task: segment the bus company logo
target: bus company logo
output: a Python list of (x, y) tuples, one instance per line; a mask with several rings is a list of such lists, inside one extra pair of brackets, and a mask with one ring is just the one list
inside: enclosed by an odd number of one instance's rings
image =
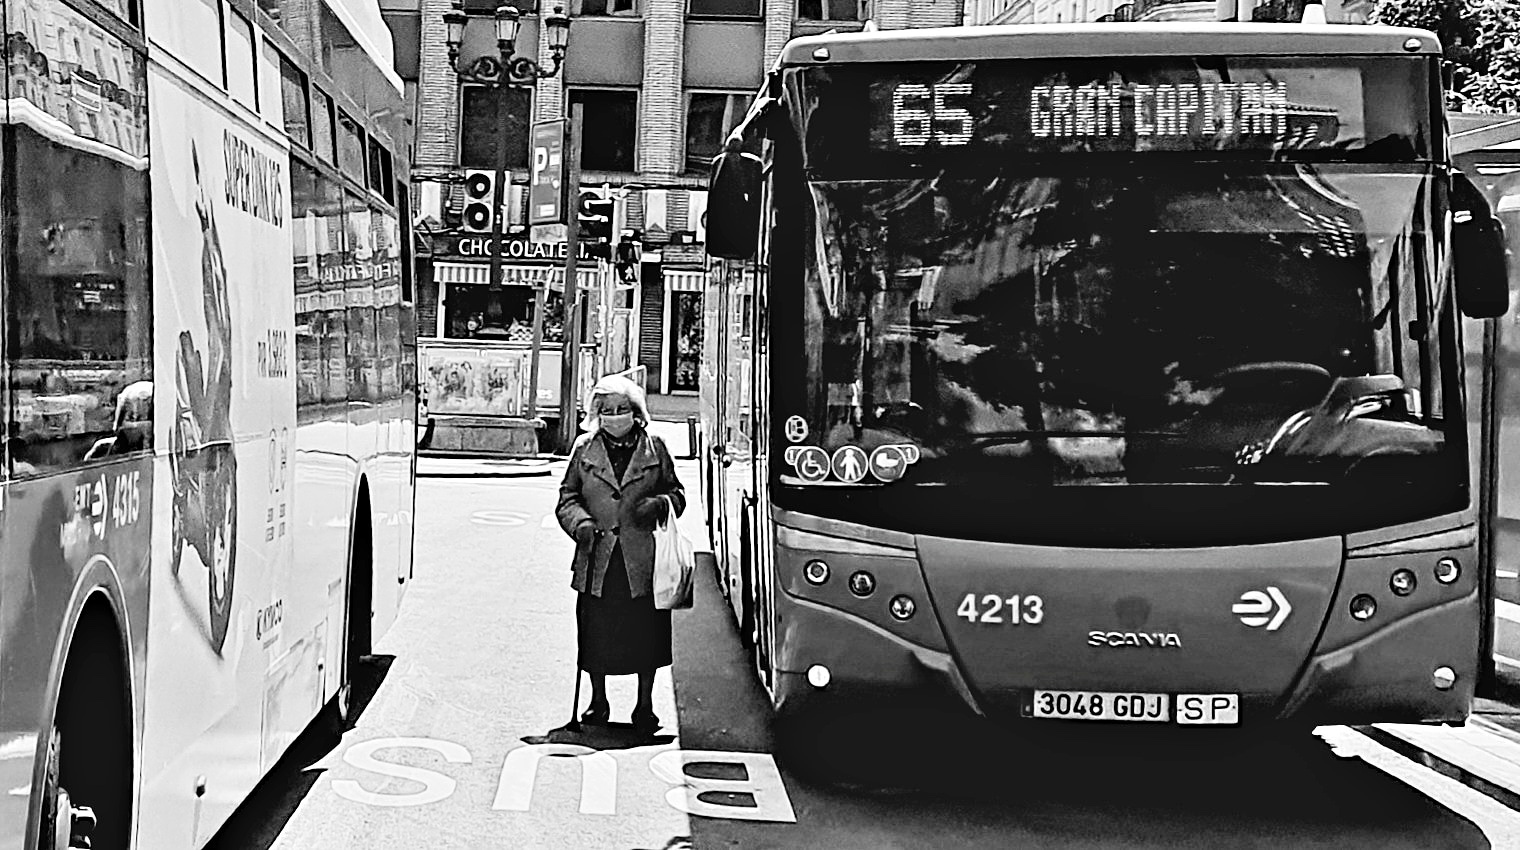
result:
[(1283, 593), (1274, 586), (1269, 586), (1264, 590), (1251, 590), (1242, 594), (1231, 610), (1244, 626), (1258, 628), (1265, 626), (1267, 631), (1277, 631), (1292, 612), (1292, 607)]
[(1182, 648), (1180, 634), (1165, 632), (1127, 632), (1094, 630), (1088, 632), (1088, 645), (1096, 647), (1121, 648)]
[(266, 638), (271, 639), (276, 636), (280, 627), (283, 623), (283, 600), (281, 599), (259, 610), (257, 615), (255, 628), (256, 632), (255, 638), (262, 643), (266, 643)]

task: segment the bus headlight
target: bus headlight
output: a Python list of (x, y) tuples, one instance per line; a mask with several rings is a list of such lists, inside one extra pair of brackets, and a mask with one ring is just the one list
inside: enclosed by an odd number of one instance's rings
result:
[(874, 591), (876, 585), (874, 577), (867, 571), (857, 571), (850, 576), (849, 583), (849, 588), (854, 595), (862, 598), (870, 596)]
[(830, 573), (828, 565), (824, 562), (820, 560), (810, 560), (805, 564), (804, 571), (804, 577), (810, 584), (817, 585), (822, 585), (828, 580)]
[(1376, 614), (1377, 606), (1375, 599), (1371, 595), (1359, 594), (1352, 599), (1350, 605), (1350, 613), (1356, 620), (1365, 621), (1371, 618)]
[(1448, 690), (1452, 688), (1457, 680), (1457, 675), (1450, 667), (1442, 666), (1434, 670), (1432, 676), (1432, 683), (1439, 690)]
[(916, 609), (916, 605), (910, 596), (903, 595), (899, 595), (892, 598), (889, 606), (890, 612), (894, 618), (904, 621), (912, 617)]
[(1415, 574), (1410, 569), (1398, 569), (1390, 576), (1390, 588), (1396, 595), (1401, 597), (1410, 595), (1416, 589), (1417, 581)]
[(1437, 581), (1443, 584), (1451, 584), (1457, 581), (1461, 573), (1459, 562), (1455, 558), (1444, 557), (1437, 562), (1434, 568), (1434, 574)]

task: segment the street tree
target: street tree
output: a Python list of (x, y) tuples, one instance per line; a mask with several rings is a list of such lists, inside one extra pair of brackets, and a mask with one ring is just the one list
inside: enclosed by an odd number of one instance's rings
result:
[(1444, 48), (1444, 66), (1449, 87), (1448, 108), (1471, 112), (1520, 112), (1520, 0), (1377, 0), (1372, 16), (1372, 22), (1427, 29), (1436, 33)]

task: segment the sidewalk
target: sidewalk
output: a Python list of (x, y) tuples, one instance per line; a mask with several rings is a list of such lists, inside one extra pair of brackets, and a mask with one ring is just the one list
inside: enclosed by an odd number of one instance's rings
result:
[(1480, 700), (1478, 708), (1463, 727), (1386, 724), (1354, 728), (1381, 744), (1415, 762), (1458, 781), (1512, 809), (1520, 811), (1520, 733), (1514, 730), (1520, 723), (1520, 710), (1502, 703)]
[(535, 458), (492, 458), (473, 455), (450, 456), (424, 452), (418, 452), (417, 465), (417, 477), (434, 478), (518, 478), (549, 476), (561, 468), (563, 459), (546, 456)]

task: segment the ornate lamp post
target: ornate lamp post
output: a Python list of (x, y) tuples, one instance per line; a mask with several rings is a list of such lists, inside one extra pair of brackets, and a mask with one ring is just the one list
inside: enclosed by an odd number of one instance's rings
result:
[[(498, 160), (495, 169), (492, 236), (488, 287), (495, 292), (502, 286), (503, 224), (502, 209), (508, 170), (508, 152), (509, 114), (504, 93), (509, 88), (533, 88), (538, 80), (555, 76), (563, 65), (568, 42), (571, 20), (560, 4), (540, 18), (550, 53), (546, 65), (515, 53), (522, 15), (516, 7), (501, 4), (495, 11), (494, 20), (498, 56), (483, 55), (462, 66), (461, 53), (468, 16), (462, 9), (461, 0), (454, 0), (453, 8), (442, 16), (447, 28), (446, 42), (451, 66), (461, 82), (479, 84), (496, 90)], [(535, 304), (533, 344), (536, 351), (541, 341), (544, 303), (541, 289)], [(534, 418), (537, 408), (536, 369), (534, 386), (530, 387), (527, 417)]]

